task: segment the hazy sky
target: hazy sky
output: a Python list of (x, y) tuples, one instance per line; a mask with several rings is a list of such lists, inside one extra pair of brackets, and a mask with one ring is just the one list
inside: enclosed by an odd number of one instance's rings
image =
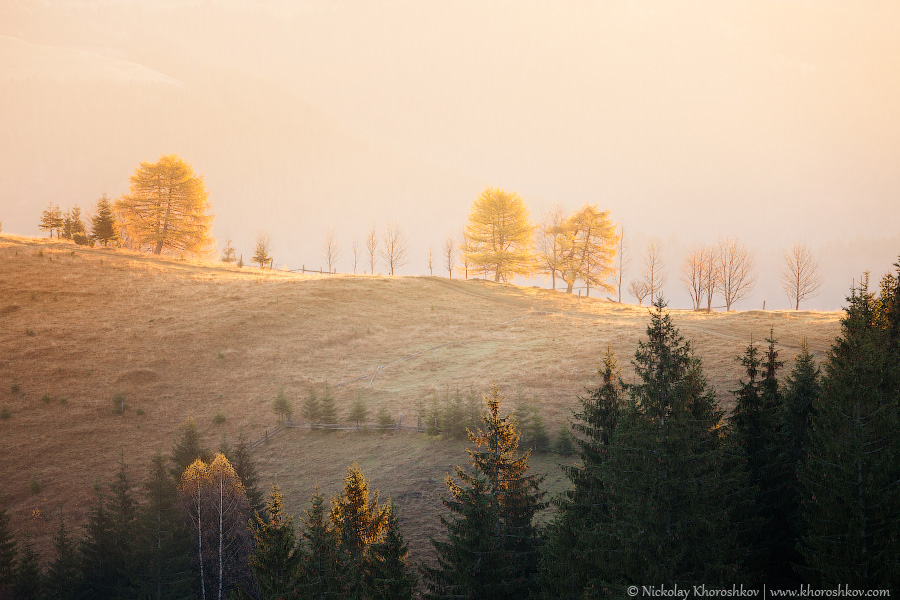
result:
[(758, 290), (738, 308), (788, 307), (777, 281), (782, 252), (795, 240), (808, 242), (819, 257), (829, 281), (809, 307), (838, 308), (854, 276), (869, 268), (879, 277), (900, 254), (900, 7), (897, 2), (761, 1), (660, 2), (512, 1), (482, 2), (365, 1), (269, 2), (6, 2), (0, 2), (0, 150), (0, 219), (6, 232), (36, 235), (38, 215), (48, 202), (89, 207), (100, 194), (122, 195), (138, 162), (177, 152), (205, 176), (216, 217), (214, 233), (221, 242), (230, 236), (247, 260), (257, 229), (271, 231), (278, 264), (320, 266), (325, 232), (332, 227), (343, 247), (340, 270), (351, 270), (350, 243), (369, 227), (396, 220), (412, 239), (408, 273), (424, 273), (427, 248), (460, 231), (471, 203), (485, 184), (517, 190), (537, 218), (555, 201), (572, 211), (586, 202), (596, 204), (633, 233), (631, 278), (637, 275), (640, 253), (650, 237), (663, 243), (668, 270), (667, 294), (676, 306), (686, 306), (676, 270), (691, 244), (712, 242), (720, 235), (738, 235), (758, 255)]

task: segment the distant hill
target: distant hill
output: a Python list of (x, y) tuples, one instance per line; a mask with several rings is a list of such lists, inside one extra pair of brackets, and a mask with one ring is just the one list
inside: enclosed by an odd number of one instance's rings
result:
[[(508, 408), (525, 401), (539, 406), (553, 435), (578, 406), (576, 397), (597, 384), (597, 368), (608, 345), (616, 352), (626, 381), (631, 377), (630, 360), (647, 324), (647, 308), (510, 285), (432, 277), (327, 276), (290, 274), (173, 259), (0, 234), (0, 407), (9, 407), (12, 417), (0, 420), (4, 450), (0, 463), (0, 505), (8, 506), (19, 529), (29, 528), (48, 549), (55, 508), (62, 503), (71, 519), (81, 521), (89, 507), (94, 480), (109, 480), (121, 453), (139, 480), (154, 450), (170, 451), (179, 424), (193, 415), (210, 446), (216, 447), (223, 435), (233, 442), (242, 428), (255, 439), (278, 424), (270, 403), (282, 388), (297, 410), (311, 386), (331, 385), (342, 419), (360, 394), (373, 414), (381, 405), (405, 423), (415, 423), (420, 406), (445, 389), (485, 391), (495, 381), (509, 399)], [(427, 535), (438, 533), (434, 511), (440, 507), (443, 475), (456, 464), (465, 464), (464, 444), (414, 434), (368, 435), (349, 432), (326, 434), (292, 430), (256, 451), (266, 487), (276, 472), (291, 511), (299, 512), (317, 483), (327, 495), (337, 489), (348, 465), (357, 460), (377, 488), (398, 500), (416, 557), (427, 556)], [(804, 337), (820, 361), (838, 330), (839, 313), (763, 311), (704, 314), (673, 310), (674, 323), (694, 343), (708, 377), (726, 408), (741, 372), (736, 357), (750, 340), (761, 342), (772, 328), (788, 370)], [(551, 454), (535, 457), (535, 468), (547, 473), (551, 491), (566, 485)], [(112, 413), (114, 394), (125, 393), (128, 410), (122, 415)], [(28, 494), (31, 477), (44, 486), (38, 497)], [(211, 418), (219, 410), (227, 417), (224, 425), (214, 425)], [(44, 516), (31, 522), (33, 508)]]

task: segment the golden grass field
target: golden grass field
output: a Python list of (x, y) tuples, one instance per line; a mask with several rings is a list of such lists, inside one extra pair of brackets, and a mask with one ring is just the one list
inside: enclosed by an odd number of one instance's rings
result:
[[(185, 418), (194, 417), (213, 449), (224, 434), (232, 442), (242, 427), (254, 439), (278, 424), (270, 404), (280, 388), (294, 401), (296, 414), (309, 387), (326, 381), (334, 386), (340, 414), (345, 414), (355, 394), (363, 394), (372, 413), (382, 405), (412, 424), (420, 402), (448, 386), (485, 391), (495, 381), (507, 397), (527, 396), (540, 403), (552, 434), (578, 406), (576, 396), (597, 383), (597, 368), (608, 345), (618, 354), (626, 382), (632, 377), (630, 360), (648, 322), (648, 308), (570, 296), (558, 291), (435, 277), (409, 277), (300, 275), (78, 246), (65, 242), (0, 235), (0, 405), (12, 413), (0, 422), (0, 505), (8, 509), (19, 532), (32, 534), (46, 554), (59, 505), (71, 522), (82, 522), (92, 502), (94, 481), (110, 481), (123, 454), (135, 480), (141, 481), (154, 450), (169, 451)], [(445, 473), (457, 464), (466, 465), (465, 444), (413, 433), (375, 434), (290, 430), (255, 451), (266, 490), (276, 474), (290, 511), (300, 513), (318, 483), (326, 497), (337, 491), (349, 463), (358, 462), (374, 487), (397, 502), (414, 560), (429, 557), (428, 535), (441, 535), (437, 518)], [(745, 311), (707, 314), (673, 309), (674, 321), (702, 358), (706, 374), (726, 410), (741, 373), (736, 359), (751, 338), (762, 341), (773, 328), (788, 370), (804, 337), (820, 361), (839, 329), (840, 312)], [(533, 457), (534, 470), (547, 474), (547, 488), (554, 493), (567, 485), (552, 454)], [(129, 410), (114, 414), (112, 396), (124, 392)], [(224, 425), (212, 423), (217, 410), (227, 415)], [(31, 495), (31, 479), (41, 482), (42, 492)]]

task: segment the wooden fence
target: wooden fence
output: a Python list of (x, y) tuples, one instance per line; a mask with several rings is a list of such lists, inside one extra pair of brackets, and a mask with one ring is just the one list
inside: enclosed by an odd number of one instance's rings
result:
[[(402, 425), (402, 417), (395, 423), (383, 425), (375, 423), (345, 424), (337, 423), (332, 424), (286, 421), (270, 431), (268, 428), (263, 436), (251, 442), (249, 447), (252, 450), (262, 445), (278, 434), (289, 428), (312, 430), (355, 431), (368, 431), (391, 432), (407, 431), (417, 433), (429, 433), (429, 427), (418, 420), (416, 426)], [(436, 426), (430, 430), (438, 434), (442, 432)]]

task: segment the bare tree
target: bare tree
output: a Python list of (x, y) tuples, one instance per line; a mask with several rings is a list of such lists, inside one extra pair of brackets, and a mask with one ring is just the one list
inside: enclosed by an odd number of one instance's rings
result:
[(701, 260), (700, 281), (702, 293), (706, 300), (707, 307), (706, 308), (707, 313), (711, 312), (713, 296), (718, 288), (719, 276), (717, 254), (717, 247), (709, 246), (704, 246), (701, 250)]
[(408, 252), (408, 246), (406, 238), (403, 232), (396, 223), (389, 223), (382, 240), (383, 246), (381, 250), (381, 254), (388, 266), (390, 275), (394, 275), (394, 270), (406, 264)]
[(566, 220), (561, 207), (557, 204), (545, 212), (543, 219), (537, 230), (537, 258), (540, 271), (551, 275), (552, 289), (556, 290), (555, 286), (557, 275), (560, 271), (561, 255), (561, 242), (560, 238), (563, 234), (563, 225)]
[(694, 249), (685, 256), (681, 269), (680, 279), (691, 298), (693, 305), (695, 311), (699, 310), (703, 292), (702, 272), (703, 266), (703, 261), (702, 250), (698, 250)]
[(620, 225), (620, 231), (618, 249), (618, 272), (616, 277), (618, 292), (618, 302), (622, 303), (622, 285), (624, 273), (631, 261), (631, 258), (626, 256), (626, 252), (628, 247), (625, 241), (625, 234), (624, 225)]
[(369, 257), (370, 267), (370, 274), (374, 274), (375, 257), (378, 244), (378, 240), (375, 226), (373, 223), (366, 238), (366, 245)]
[(794, 306), (794, 310), (799, 310), (800, 301), (809, 298), (815, 297), (824, 280), (819, 271), (817, 262), (810, 249), (806, 244), (795, 242), (790, 250), (784, 254), (785, 264), (781, 274), (781, 287), (791, 301)]
[(643, 300), (650, 292), (646, 281), (640, 280), (632, 280), (629, 286), (629, 292), (639, 301), (639, 305), (642, 305)]
[(753, 259), (744, 245), (735, 238), (720, 238), (717, 245), (717, 269), (718, 273), (717, 290), (722, 293), (726, 307), (726, 311), (730, 311), (731, 306), (748, 295), (754, 287), (756, 282)]
[(359, 260), (360, 256), (360, 247), (358, 239), (354, 239), (352, 243), (353, 267), (353, 273), (356, 274)]
[(340, 255), (340, 251), (336, 243), (333, 230), (329, 230), (324, 241), (322, 249), (323, 251), (323, 256), (328, 267), (328, 273), (334, 273), (336, 262)]
[(643, 261), (644, 267), (642, 274), (643, 280), (647, 288), (650, 298), (652, 304), (662, 292), (662, 287), (666, 279), (663, 270), (663, 262), (661, 256), (659, 244), (655, 241), (651, 241), (648, 247)]
[(470, 264), (470, 259), (471, 247), (469, 241), (468, 235), (464, 229), (462, 235), (462, 243), (458, 248), (458, 252), (464, 272), (465, 279), (468, 279), (468, 271)]
[(455, 245), (451, 234), (447, 236), (444, 247), (444, 251), (445, 265), (448, 271), (448, 277), (452, 279), (452, 272), (454, 264), (454, 257)]

